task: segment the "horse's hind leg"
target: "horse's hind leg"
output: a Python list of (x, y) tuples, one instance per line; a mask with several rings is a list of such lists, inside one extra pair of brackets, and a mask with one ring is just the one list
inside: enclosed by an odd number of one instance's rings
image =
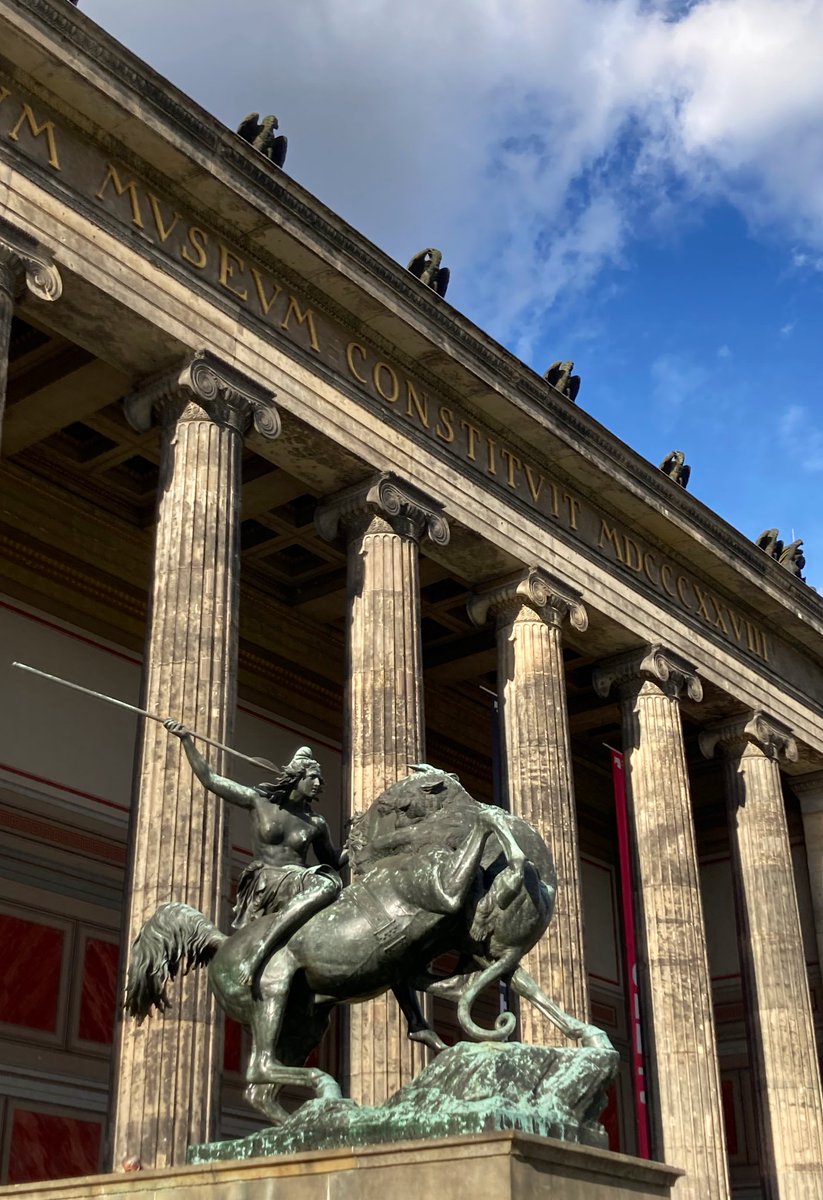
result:
[(297, 964), (287, 948), (274, 956), (266, 967), (260, 979), (261, 998), (253, 1001), (250, 1022), (252, 1037), (252, 1050), (246, 1074), (247, 1084), (246, 1096), (250, 1103), (276, 1123), (281, 1122), (285, 1113), (275, 1099), (282, 1085), (293, 1084), (314, 1090), (319, 1098), (340, 1099), (341, 1092), (337, 1081), (319, 1069), (285, 1066), (275, 1054), (291, 987)]
[(276, 1100), (282, 1085), (266, 1083), (248, 1083), (245, 1092), (245, 1097), (248, 1103), (268, 1118), (274, 1124), (280, 1124), (288, 1118), (289, 1114)]
[(279, 1064), (274, 1054), (296, 965), (288, 951), (284, 950), (273, 958), (267, 966), (260, 982), (260, 995), (252, 1001), (249, 1022), (252, 1038), (252, 1049), (246, 1073), (247, 1083), (272, 1083), (271, 1073)]
[[(339, 1084), (334, 1078), (318, 1068), (292, 1067), (279, 1064), (270, 1066), (268, 1083), (279, 1088), (289, 1084), (313, 1090), (317, 1098), (324, 1099), (341, 1099), (342, 1093)], [(247, 1087), (247, 1096), (251, 1089)]]

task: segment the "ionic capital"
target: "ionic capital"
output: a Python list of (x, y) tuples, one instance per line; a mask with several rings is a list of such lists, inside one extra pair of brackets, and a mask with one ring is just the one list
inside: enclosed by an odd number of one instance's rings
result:
[(797, 747), (791, 729), (761, 711), (754, 711), (708, 727), (699, 734), (699, 746), (705, 757), (712, 758), (717, 747), (731, 756), (740, 756), (748, 746), (754, 746), (771, 759), (793, 762), (798, 758)]
[(702, 701), (703, 689), (695, 668), (678, 654), (658, 644), (617, 656), (598, 665), (593, 672), (593, 684), (596, 695), (606, 699), (614, 685), (623, 691), (638, 690), (644, 683), (651, 682), (672, 698), (679, 698), (684, 690), (689, 699), (696, 703)]
[(533, 610), (548, 624), (560, 626), (567, 618), (574, 629), (584, 633), (588, 626), (588, 616), (579, 594), (539, 568), (531, 568), (476, 591), (467, 603), (469, 617), (476, 626), (483, 626), (491, 616), (496, 617), (498, 624), (504, 624), (514, 619), (518, 611), (525, 607)]
[(205, 350), (200, 350), (182, 367), (146, 383), (140, 389), (123, 400), (123, 411), (128, 422), (137, 432), (146, 432), (151, 426), (154, 414), (158, 414), (163, 423), (174, 423), (180, 420), (210, 420), (244, 434), (253, 425), (256, 431), (268, 439), (275, 439), (280, 434), (280, 418), (274, 403), (274, 395)]
[(444, 546), (449, 542), (450, 530), (441, 505), (426, 496), (411, 485), (386, 472), (366, 482), (345, 490), (320, 505), (315, 514), (315, 526), (320, 536), (328, 541), (334, 541), (341, 525), (350, 533), (358, 533), (375, 517), (383, 518), (394, 532), (418, 542), (425, 534), (435, 545)]
[(50, 257), (44, 253), (35, 240), (0, 217), (0, 290), (13, 300), (17, 298), (24, 285), (35, 298), (45, 301), (56, 301), (62, 293), (62, 282), (60, 274)]

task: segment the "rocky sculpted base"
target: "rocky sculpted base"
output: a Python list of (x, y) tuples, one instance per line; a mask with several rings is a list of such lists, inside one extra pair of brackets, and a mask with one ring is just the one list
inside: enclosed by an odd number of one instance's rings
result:
[(189, 1147), (189, 1163), (237, 1160), (310, 1151), (508, 1130), (512, 1130), (607, 1149), (606, 1133), (598, 1120), (605, 1102), (605, 1091), (617, 1071), (618, 1055), (612, 1048), (558, 1048), (511, 1043), (465, 1043), (449, 1048), (381, 1107), (361, 1107), (349, 1100), (316, 1099), (305, 1104), (284, 1123), (244, 1138)]

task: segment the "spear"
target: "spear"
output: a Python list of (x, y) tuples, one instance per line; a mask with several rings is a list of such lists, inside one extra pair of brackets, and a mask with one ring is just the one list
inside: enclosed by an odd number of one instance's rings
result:
[[(14, 661), (11, 665), (16, 668), (126, 710), (163, 724), (168, 719), (127, 702), (99, 693), (75, 683), (45, 672), (23, 663)], [(265, 758), (251, 757), (206, 736), (193, 731), (188, 731), (192, 737), (235, 757), (267, 770), (277, 772), (281, 769)]]

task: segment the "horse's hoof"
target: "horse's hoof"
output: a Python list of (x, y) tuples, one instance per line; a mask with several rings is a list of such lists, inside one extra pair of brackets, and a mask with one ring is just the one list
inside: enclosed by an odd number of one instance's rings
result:
[(436, 1053), (440, 1053), (448, 1048), (446, 1043), (438, 1036), (434, 1030), (427, 1029), (416, 1031), (409, 1031), (408, 1035), (409, 1039), (427, 1046)]
[(248, 1103), (264, 1115), (274, 1125), (280, 1125), (288, 1119), (289, 1113), (272, 1097), (280, 1091), (280, 1087), (269, 1083), (250, 1083), (246, 1089), (245, 1096)]
[(333, 1077), (325, 1072), (316, 1069), (313, 1073), (313, 1078), (308, 1082), (310, 1087), (314, 1088), (317, 1099), (324, 1099), (335, 1100), (342, 1099), (342, 1092), (339, 1084)]

